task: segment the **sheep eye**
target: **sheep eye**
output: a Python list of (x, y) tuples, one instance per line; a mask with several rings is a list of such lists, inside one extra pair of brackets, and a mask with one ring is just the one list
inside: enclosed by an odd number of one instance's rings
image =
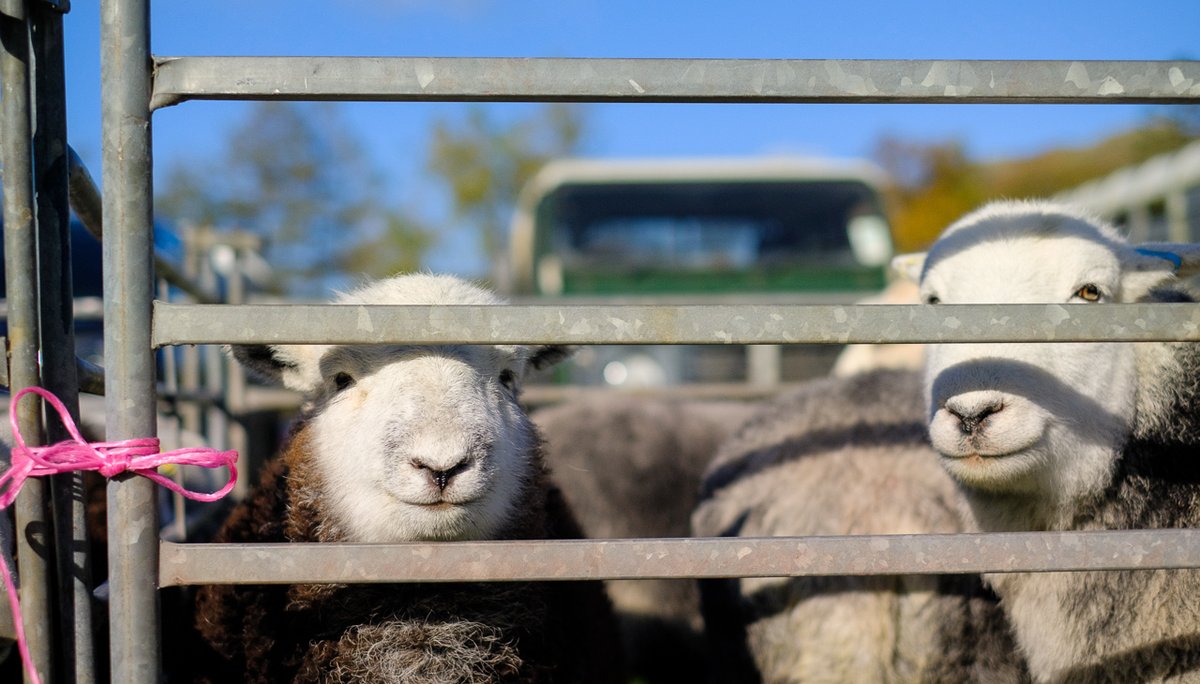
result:
[(516, 378), (514, 373), (510, 369), (505, 369), (500, 372), (498, 379), (501, 385), (510, 391), (515, 389), (516, 385)]
[(334, 384), (337, 391), (342, 391), (350, 387), (355, 384), (355, 380), (350, 374), (343, 372), (339, 372), (334, 377)]
[(1100, 290), (1095, 284), (1086, 284), (1081, 287), (1075, 292), (1074, 296), (1087, 302), (1098, 302), (1101, 298), (1102, 295)]

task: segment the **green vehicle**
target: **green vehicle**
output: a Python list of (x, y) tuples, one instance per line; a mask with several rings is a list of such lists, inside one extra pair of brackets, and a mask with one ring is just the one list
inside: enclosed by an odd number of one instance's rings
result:
[[(767, 301), (798, 303), (851, 303), (878, 292), (885, 286), (887, 265), (894, 250), (879, 191), (884, 176), (867, 163), (785, 158), (620, 161), (564, 160), (548, 164), (522, 192), (512, 227), (512, 282), (515, 295), (542, 298), (599, 298), (661, 303)], [(592, 347), (577, 358), (569, 380), (585, 384), (640, 385), (721, 382), (749, 379), (765, 382), (800, 379), (826, 372), (839, 349), (824, 345), (798, 345), (781, 351), (746, 353), (745, 347)], [(766, 359), (773, 353), (777, 358), (771, 379), (755, 369), (755, 357)]]

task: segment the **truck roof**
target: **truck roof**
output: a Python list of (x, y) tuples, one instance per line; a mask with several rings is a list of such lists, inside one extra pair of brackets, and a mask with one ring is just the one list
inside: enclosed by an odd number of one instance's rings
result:
[(706, 181), (725, 180), (807, 180), (830, 179), (860, 180), (872, 185), (882, 185), (886, 177), (881, 168), (865, 160), (786, 156), (754, 157), (647, 158), (643, 159), (560, 159), (551, 161), (538, 172), (522, 192), (522, 200), (532, 201), (560, 185), (571, 182), (602, 183)]

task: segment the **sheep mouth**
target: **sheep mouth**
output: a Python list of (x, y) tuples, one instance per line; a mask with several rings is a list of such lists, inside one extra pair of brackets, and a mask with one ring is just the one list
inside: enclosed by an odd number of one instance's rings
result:
[(467, 507), (473, 504), (477, 499), (456, 500), (444, 499), (440, 499), (435, 501), (408, 502), (409, 504), (426, 510), (439, 511), (445, 511), (463, 508)]
[(1023, 452), (1016, 451), (1001, 453), (983, 453), (975, 451), (959, 454), (947, 454), (943, 453), (942, 457), (952, 461), (970, 464), (980, 464), (1018, 456)]
[(438, 501), (438, 502), (415, 504), (426, 510), (441, 511), (456, 508), (460, 506), (460, 504), (447, 501)]

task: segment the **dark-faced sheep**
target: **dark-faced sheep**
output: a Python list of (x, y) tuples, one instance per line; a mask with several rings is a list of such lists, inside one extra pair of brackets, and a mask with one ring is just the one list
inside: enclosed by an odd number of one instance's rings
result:
[[(744, 402), (687, 400), (614, 392), (584, 396), (533, 412), (533, 418), (545, 439), (546, 458), (570, 507), (589, 538), (664, 538), (688, 536), (690, 514), (696, 502), (702, 476), (720, 443), (754, 412), (753, 404)], [(632, 674), (651, 684), (701, 682), (712, 667), (705, 644), (696, 582), (686, 579), (611, 580), (605, 584), (619, 619), (626, 654)]]
[[(878, 369), (846, 378), (834, 377), (813, 381), (774, 400), (722, 446), (705, 479), (702, 499), (693, 516), (693, 531), (699, 536), (813, 536), (875, 534), (955, 533), (962, 529), (958, 516), (959, 497), (952, 482), (939, 467), (925, 437), (919, 372)], [(720, 666), (713, 682), (1016, 682), (1025, 676), (1003, 616), (976, 576), (911, 576), (755, 578), (703, 582), (705, 624)]]
[[(964, 519), (972, 531), (1080, 530), (1197, 527), (1200, 521), (1200, 348), (1194, 343), (1098, 343), (948, 344), (929, 347), (925, 381), (929, 433), (942, 465), (960, 485), (968, 503)], [(1101, 306), (1106, 302), (1191, 301), (1189, 296), (1170, 287), (1177, 276), (1196, 272), (1200, 262), (1197, 246), (1169, 245), (1137, 250), (1106, 225), (1072, 209), (1054, 204), (1005, 202), (992, 205), (962, 218), (941, 236), (922, 263), (921, 294), (925, 302), (956, 304), (1020, 303), (1043, 304), (1049, 320), (1064, 319), (1074, 307)], [(987, 575), (1010, 619), (1037, 682), (1200, 681), (1200, 570), (1105, 571)]]
[[(305, 404), (282, 456), (267, 469), (257, 490), (229, 518), (217, 542), (352, 542), (369, 543), (578, 537), (579, 531), (543, 464), (538, 433), (518, 404), (519, 383), (527, 371), (563, 357), (562, 348), (494, 345), (442, 346), (382, 345), (282, 345), (235, 347), (236, 358), (259, 372), (305, 394)], [(197, 626), (217, 656), (197, 660), (212, 682), (601, 682), (620, 681), (621, 652), (609, 606), (599, 582), (220, 586), (202, 587), (197, 602)], [(493, 305), (503, 303), (491, 293), (452, 277), (412, 274), (379, 281), (336, 300), (341, 305), (398, 304)]]

